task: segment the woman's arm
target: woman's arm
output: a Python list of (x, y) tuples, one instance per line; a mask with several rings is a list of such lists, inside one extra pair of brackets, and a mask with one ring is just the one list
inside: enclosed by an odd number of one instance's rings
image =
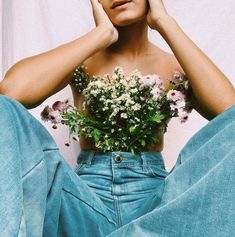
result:
[(148, 16), (148, 20), (150, 27), (158, 31), (169, 45), (178, 61), (189, 79), (192, 87), (194, 98), (199, 106), (198, 110), (206, 112), (208, 118), (212, 118), (229, 107), (235, 104), (235, 91), (233, 86), (228, 79), (210, 59), (198, 48), (182, 30), (174, 19), (166, 13), (162, 0), (149, 0), (151, 8), (150, 12)]
[(69, 84), (72, 78), (72, 74), (75, 68), (86, 59), (98, 51), (108, 46), (117, 40), (117, 35), (116, 30), (110, 22), (102, 8), (97, 1), (92, 0), (94, 16), (96, 21), (97, 27), (86, 35), (80, 38), (44, 53), (24, 59), (14, 65), (6, 74), (3, 80), (0, 84), (0, 92), (19, 101), (28, 108), (32, 108), (42, 103), (45, 99), (59, 91)]

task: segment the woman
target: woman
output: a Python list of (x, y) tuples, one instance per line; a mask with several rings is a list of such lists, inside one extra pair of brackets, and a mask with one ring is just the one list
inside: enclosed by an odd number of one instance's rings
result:
[[(162, 0), (99, 0), (91, 0), (96, 24), (96, 28), (81, 38), (50, 51), (21, 61), (11, 68), (0, 85), (0, 92), (6, 96), (1, 96), (1, 115), (0, 120), (2, 137), (0, 141), (1, 147), (1, 186), (2, 192), (0, 208), (1, 212), (0, 230), (3, 236), (104, 236), (108, 235), (113, 236), (232, 236), (235, 220), (233, 200), (235, 196), (235, 189), (233, 180), (235, 176), (234, 163), (234, 114), (235, 94), (233, 86), (225, 76), (184, 33), (173, 18), (166, 11)], [(116, 65), (122, 66), (127, 74), (137, 67), (144, 75), (156, 73), (165, 78), (170, 77), (175, 70), (184, 72), (189, 80), (192, 88), (191, 100), (195, 108), (206, 118), (212, 121), (191, 139), (182, 151), (173, 171), (169, 174), (165, 171), (161, 154), (163, 138), (154, 146), (147, 148), (145, 152), (139, 153), (135, 162), (130, 152), (115, 152), (105, 153), (95, 152), (94, 144), (87, 140), (81, 139), (81, 152), (78, 158), (78, 166), (75, 173), (58, 153), (58, 148), (49, 134), (16, 100), (23, 104), (26, 108), (33, 108), (71, 82), (73, 71), (82, 62), (90, 75), (111, 73)], [(147, 40), (147, 26), (159, 32), (171, 48), (175, 56), (169, 55)], [(83, 101), (82, 95), (72, 88), (76, 105), (80, 108)]]

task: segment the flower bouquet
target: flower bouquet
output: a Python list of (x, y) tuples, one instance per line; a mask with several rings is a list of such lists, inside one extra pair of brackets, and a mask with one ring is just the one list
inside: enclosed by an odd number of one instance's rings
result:
[(83, 109), (79, 110), (76, 106), (71, 105), (68, 100), (55, 102), (51, 109), (48, 105), (41, 114), (43, 120), (52, 122), (54, 129), (60, 123), (69, 126), (70, 130), (70, 137), (72, 133), (76, 137), (83, 135), (88, 138), (93, 138), (97, 148), (104, 152), (113, 151), (130, 151), (133, 153), (146, 150), (146, 147), (156, 144), (159, 140), (156, 130), (166, 131), (168, 122), (172, 117), (178, 117), (181, 122), (185, 122), (188, 118), (188, 115), (191, 111), (191, 106), (187, 98), (187, 94), (189, 90), (189, 84), (184, 74), (177, 71), (169, 81), (167, 88), (164, 87), (162, 79), (157, 75), (152, 75), (142, 76), (138, 70), (133, 71), (129, 76), (125, 76), (121, 67), (117, 67), (114, 71), (113, 75), (95, 76), (89, 78), (88, 74), (80, 68), (79, 70), (75, 71), (73, 83), (78, 89), (78, 91), (83, 93), (84, 99)]

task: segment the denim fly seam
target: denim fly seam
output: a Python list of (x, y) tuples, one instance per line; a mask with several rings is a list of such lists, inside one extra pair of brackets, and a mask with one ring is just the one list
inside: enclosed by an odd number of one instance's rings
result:
[[(139, 217), (141, 211), (138, 211), (141, 202), (148, 198), (150, 193), (155, 196), (154, 191), (158, 189), (159, 185), (163, 183), (163, 178), (166, 174), (164, 167), (163, 159), (160, 152), (144, 152), (138, 153), (134, 156), (129, 152), (113, 152), (101, 153), (93, 151), (82, 150), (78, 157), (78, 165), (75, 171), (92, 187), (95, 192), (97, 191), (106, 204), (108, 203), (108, 210), (112, 212), (113, 214), (114, 221), (118, 227), (120, 227), (128, 222), (128, 214), (125, 209), (130, 209), (129, 215), (133, 215)], [(100, 182), (99, 187), (106, 186), (106, 193), (101, 193), (100, 190), (95, 189), (96, 184), (91, 180), (95, 178), (99, 184), (99, 179), (103, 176), (106, 180)], [(131, 209), (128, 202), (132, 201), (131, 197), (136, 203)], [(155, 165), (155, 171), (150, 166)], [(159, 190), (156, 195), (159, 200)], [(157, 172), (156, 178), (154, 172)], [(93, 177), (88, 174), (94, 174)], [(109, 178), (109, 182), (105, 181)], [(134, 215), (132, 211), (136, 212)]]

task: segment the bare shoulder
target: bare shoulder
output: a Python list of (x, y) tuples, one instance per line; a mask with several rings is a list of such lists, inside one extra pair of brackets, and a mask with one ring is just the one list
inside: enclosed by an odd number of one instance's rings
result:
[(92, 77), (94, 75), (102, 74), (102, 68), (103, 70), (106, 64), (107, 66), (107, 61), (103, 54), (103, 52), (99, 52), (86, 59), (83, 63), (83, 64), (85, 67), (87, 73)]
[(169, 53), (159, 48), (155, 45), (152, 46), (152, 51), (154, 56), (153, 60), (156, 68), (158, 68), (158, 65), (162, 66), (161, 67), (160, 71), (163, 71), (163, 74), (170, 75), (171, 75), (176, 71), (184, 72), (181, 66), (173, 53)]
[(177, 59), (174, 54), (172, 54), (168, 53), (168, 56), (169, 66), (172, 67), (173, 70), (177, 71), (184, 72), (183, 69)]
[(130, 60), (120, 60), (116, 58), (112, 55), (108, 55), (101, 51), (93, 55), (84, 61), (83, 63), (86, 68), (87, 73), (91, 76), (96, 75), (102, 75), (107, 73), (111, 73), (115, 65), (123, 66), (125, 68), (133, 68), (133, 70), (136, 65), (140, 71), (144, 74), (148, 74), (155, 73), (164, 77), (168, 77), (172, 76), (175, 71), (184, 72), (178, 61), (174, 55), (165, 51), (153, 44), (151, 44), (149, 50), (139, 58), (135, 63)]

